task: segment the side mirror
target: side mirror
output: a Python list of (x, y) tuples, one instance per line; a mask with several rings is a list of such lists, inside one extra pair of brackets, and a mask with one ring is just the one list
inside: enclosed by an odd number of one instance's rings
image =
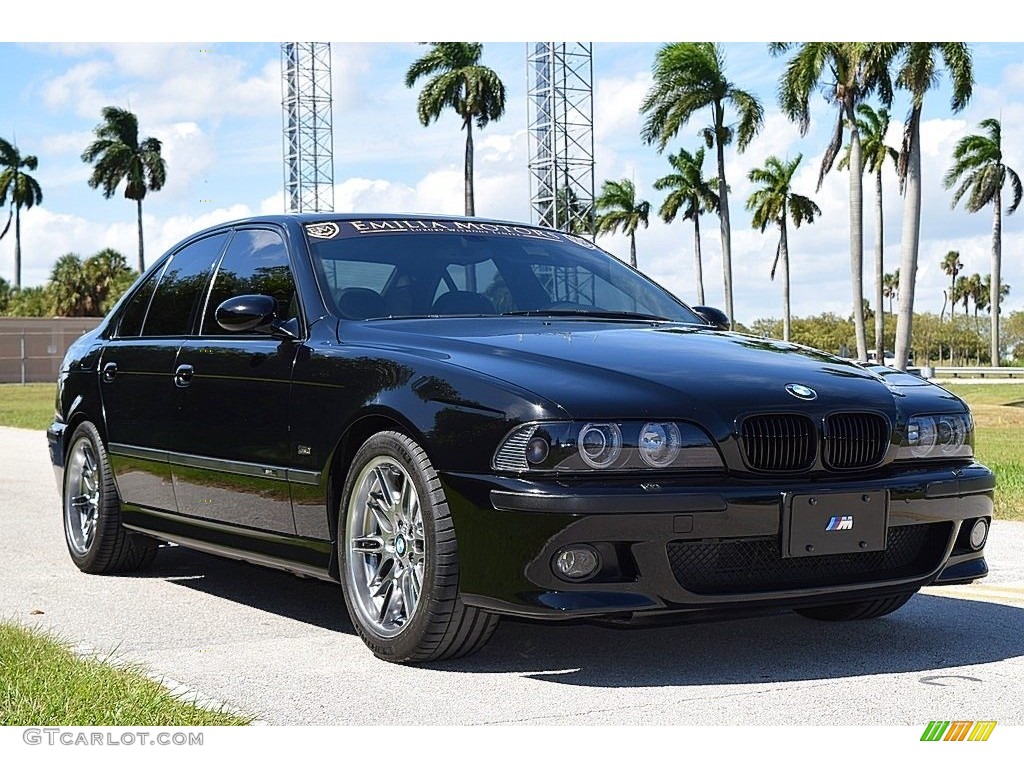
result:
[(723, 312), (717, 308), (705, 306), (695, 306), (691, 308), (697, 315), (716, 328), (722, 330), (729, 330), (731, 325), (729, 317)]
[(227, 299), (218, 306), (215, 312), (216, 321), (221, 328), (232, 333), (242, 333), (250, 331), (286, 338), (297, 338), (297, 334), (291, 321), (281, 321), (277, 316), (277, 302), (274, 298), (264, 295), (243, 295)]

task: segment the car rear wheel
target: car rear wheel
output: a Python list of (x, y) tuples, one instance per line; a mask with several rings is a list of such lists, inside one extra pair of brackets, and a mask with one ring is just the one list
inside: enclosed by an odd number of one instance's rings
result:
[(79, 569), (87, 573), (97, 574), (138, 571), (148, 566), (156, 554), (158, 541), (130, 532), (121, 525), (120, 502), (105, 450), (95, 425), (84, 421), (73, 432), (65, 465), (63, 496), (65, 538), (71, 558)]
[(396, 432), (380, 432), (368, 439), (355, 455), (345, 483), (339, 513), (339, 565), (346, 605), (356, 630), (373, 653), (384, 660), (401, 663), (443, 660), (467, 655), (481, 649), (496, 629), (498, 617), (463, 604), (459, 592), (459, 562), (454, 528), (440, 481), (424, 450), (411, 438)]
[(887, 615), (895, 611), (908, 602), (915, 593), (912, 592), (891, 597), (806, 608), (795, 609), (796, 613), (807, 618), (824, 621), (849, 621), (873, 619)]

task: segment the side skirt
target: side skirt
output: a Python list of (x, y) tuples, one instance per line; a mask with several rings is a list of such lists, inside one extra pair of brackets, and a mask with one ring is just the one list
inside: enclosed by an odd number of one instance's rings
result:
[(122, 524), (129, 530), (210, 554), (286, 571), (299, 575), (337, 583), (338, 579), (330, 574), (333, 549), (331, 542), (285, 535), (145, 509), (125, 504), (122, 508)]

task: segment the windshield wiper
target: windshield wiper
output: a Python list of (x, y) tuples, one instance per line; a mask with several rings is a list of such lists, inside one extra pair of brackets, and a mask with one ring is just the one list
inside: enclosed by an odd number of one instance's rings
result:
[(644, 313), (593, 309), (537, 309), (533, 310), (522, 310), (503, 312), (502, 316), (529, 316), (534, 317), (547, 316), (611, 319), (621, 319), (651, 321), (671, 321), (671, 318)]

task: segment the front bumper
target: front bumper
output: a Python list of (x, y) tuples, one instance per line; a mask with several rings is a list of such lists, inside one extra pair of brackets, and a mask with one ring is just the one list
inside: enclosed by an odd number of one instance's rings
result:
[[(614, 482), (539, 480), (454, 473), (441, 474), (459, 543), (461, 589), (466, 603), (505, 614), (548, 619), (601, 618), (632, 621), (667, 614), (732, 614), (858, 600), (914, 591), (932, 583), (965, 583), (988, 574), (983, 551), (968, 547), (966, 521), (992, 517), (995, 480), (991, 471), (978, 463), (965, 466), (892, 471), (884, 477), (843, 479), (818, 482), (739, 482), (722, 478), (660, 480), (657, 484), (627, 479)], [(885, 517), (877, 551), (805, 556), (787, 550), (792, 498), (812, 495), (851, 494), (884, 495)], [(569, 582), (556, 576), (551, 563), (563, 546), (588, 543), (600, 553), (603, 567), (591, 581)]]
[(63, 491), (63, 481), (66, 451), (65, 441), (69, 436), (67, 432), (67, 425), (62, 421), (55, 419), (48, 428), (46, 432), (50, 457), (59, 493)]

